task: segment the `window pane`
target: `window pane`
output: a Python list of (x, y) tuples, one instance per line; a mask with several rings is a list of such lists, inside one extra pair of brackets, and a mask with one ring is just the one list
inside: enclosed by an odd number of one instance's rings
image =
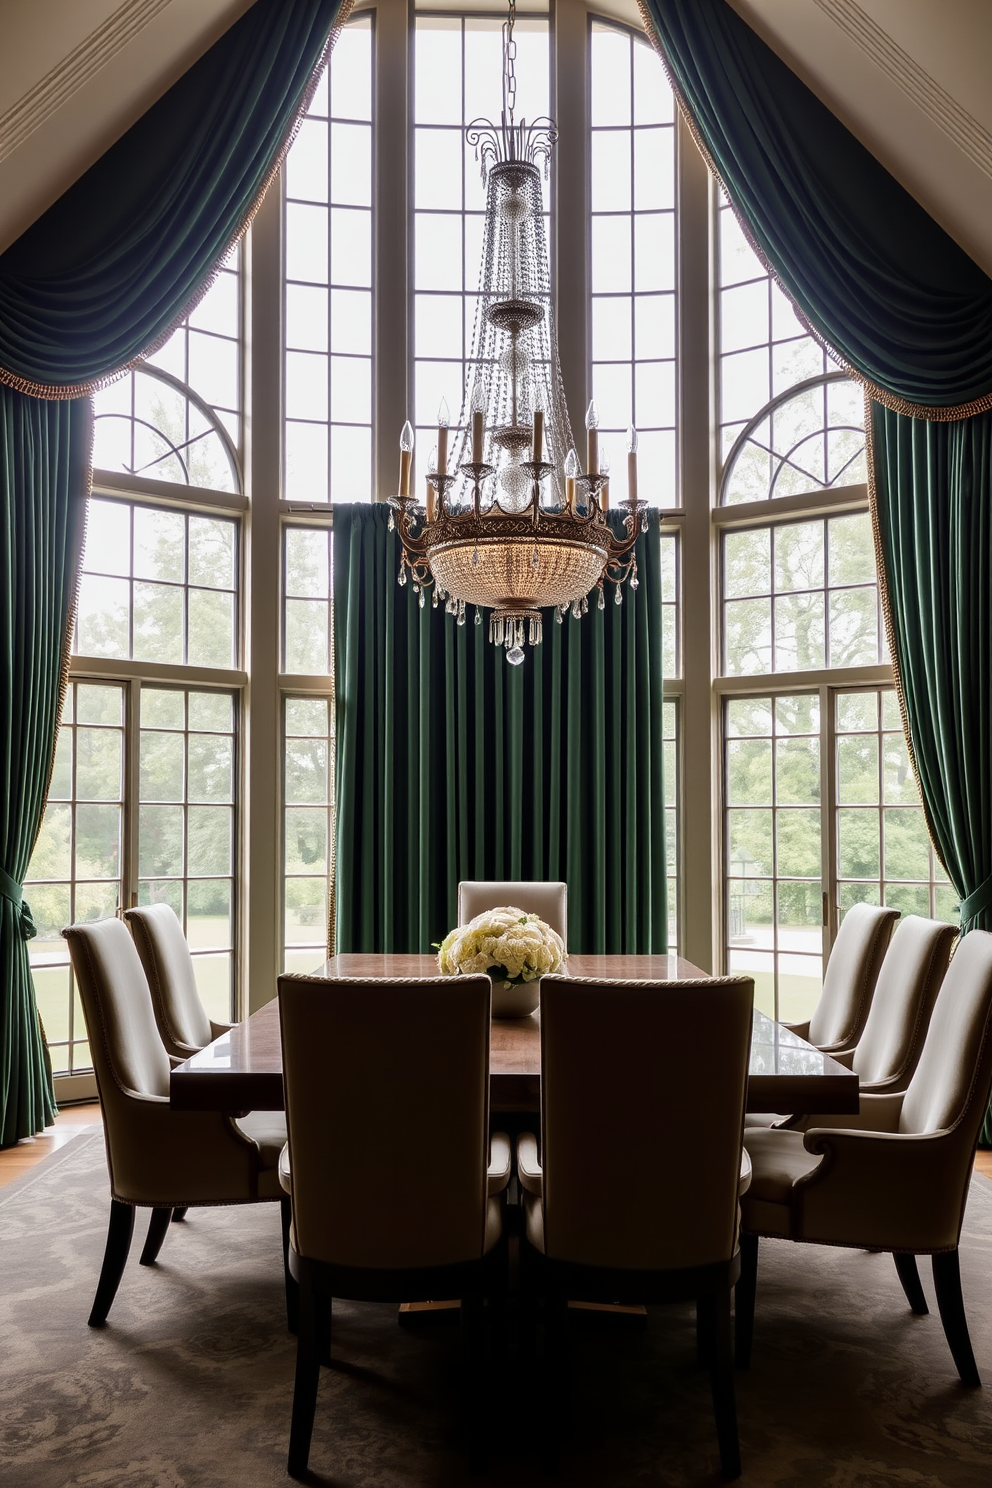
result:
[[(286, 257), (284, 497), (313, 502), (371, 500), (372, 358), (373, 295), (372, 282), (374, 216), (372, 185), (373, 126), (372, 111), (373, 34), (371, 15), (350, 20), (337, 38), (327, 76), (315, 94), (302, 127), (287, 156), (285, 223)], [(366, 457), (356, 461), (348, 435), (359, 432)], [(339, 426), (360, 425), (354, 432)]]

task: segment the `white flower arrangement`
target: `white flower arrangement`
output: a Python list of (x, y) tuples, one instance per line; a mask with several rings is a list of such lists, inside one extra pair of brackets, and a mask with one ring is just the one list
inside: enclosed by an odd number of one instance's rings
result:
[(564, 961), (565, 949), (562, 939), (549, 925), (538, 917), (510, 905), (483, 911), (466, 925), (453, 929), (438, 946), (438, 966), (443, 975), (490, 973), (495, 984), (517, 985), (530, 982), (559, 970)]

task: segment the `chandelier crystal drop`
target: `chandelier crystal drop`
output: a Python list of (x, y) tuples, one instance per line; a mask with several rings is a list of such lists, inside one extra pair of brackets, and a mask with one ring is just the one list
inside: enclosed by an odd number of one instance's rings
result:
[(452, 472), (448, 460), (449, 411), (444, 401), (439, 411), (437, 452), (431, 456), (423, 505), (410, 493), (413, 434), (409, 422), (402, 430), (399, 492), (390, 499), (402, 545), (399, 583), (412, 581), (422, 606), (426, 586), (463, 625), (466, 605), (490, 609), (489, 639), (505, 648), (508, 663), (519, 666), (526, 646), (542, 642), (542, 608), (555, 607), (559, 622), (569, 609), (575, 618), (587, 612), (589, 591), (597, 587), (602, 610), (604, 579), (613, 581), (618, 604), (625, 579), (636, 589), (635, 541), (638, 529), (646, 530), (646, 502), (637, 498), (636, 431), (628, 430), (629, 493), (616, 531), (609, 523), (608, 461), (600, 458), (597, 409), (591, 402), (586, 419), (586, 470), (582, 471), (571, 431), (561, 374), (553, 312), (541, 177), (547, 178), (558, 131), (551, 118), (515, 121), (515, 4), (512, 0), (503, 30), (503, 106), (500, 126), (479, 118), (467, 126), (466, 139), (480, 163), (487, 196), (478, 302)]

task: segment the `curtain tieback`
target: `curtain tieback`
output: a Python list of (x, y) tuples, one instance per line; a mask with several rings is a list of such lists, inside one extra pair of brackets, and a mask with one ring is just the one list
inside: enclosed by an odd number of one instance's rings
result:
[(970, 921), (987, 909), (992, 905), (992, 875), (989, 875), (977, 889), (963, 900), (958, 907), (962, 923)]
[(0, 867), (0, 895), (10, 900), (19, 912), (20, 920), (20, 931), (23, 939), (27, 940), (37, 935), (37, 929), (29, 906), (23, 897), (23, 886), (19, 884), (4, 870)]

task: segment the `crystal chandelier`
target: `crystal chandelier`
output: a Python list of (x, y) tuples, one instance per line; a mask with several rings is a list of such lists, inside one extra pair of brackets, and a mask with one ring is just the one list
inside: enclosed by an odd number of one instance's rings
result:
[(426, 590), (464, 625), (467, 605), (475, 606), (475, 623), (481, 623), (481, 609), (490, 609), (489, 639), (504, 648), (511, 665), (524, 661), (524, 644), (542, 642), (542, 608), (555, 607), (559, 623), (570, 609), (576, 619), (587, 611), (590, 591), (598, 588), (598, 607), (604, 608), (604, 580), (612, 580), (619, 605), (625, 580), (638, 587), (634, 546), (639, 525), (646, 531), (646, 502), (637, 499), (637, 431), (628, 429), (628, 492), (619, 533), (609, 524), (608, 460), (600, 458), (597, 408), (591, 402), (586, 417), (586, 468), (583, 472), (574, 447), (562, 383), (553, 313), (541, 183), (541, 166), (546, 180), (558, 130), (550, 118), (515, 122), (515, 0), (503, 29), (503, 104), (500, 127), (480, 118), (469, 124), (465, 136), (480, 161), (487, 197), (479, 293), (453, 473), (448, 470), (448, 408), (443, 402), (438, 417), (438, 445), (428, 473), (425, 503), (419, 504), (410, 492), (413, 434), (409, 421), (402, 430), (399, 491), (390, 501), (402, 544), (399, 584), (411, 581), (423, 607)]

